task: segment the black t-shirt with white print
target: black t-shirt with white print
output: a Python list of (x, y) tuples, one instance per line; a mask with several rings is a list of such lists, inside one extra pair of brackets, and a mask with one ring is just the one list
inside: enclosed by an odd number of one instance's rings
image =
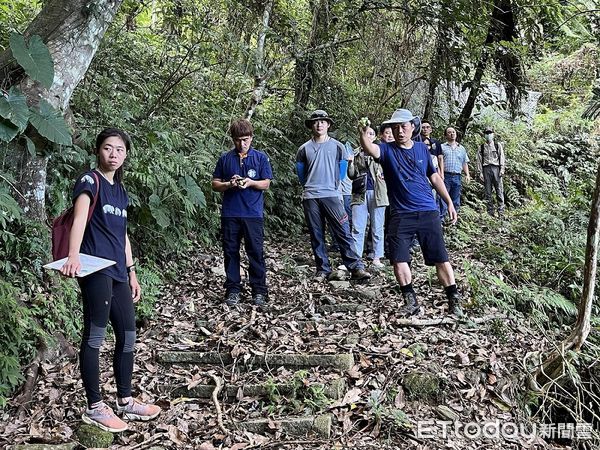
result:
[[(120, 183), (111, 184), (98, 171), (94, 171), (97, 176), (100, 186), (98, 198), (90, 221), (86, 227), (80, 251), (87, 254), (116, 261), (117, 264), (99, 271), (118, 281), (127, 281), (125, 248), (127, 224), (127, 208), (129, 200), (124, 186)], [(83, 174), (76, 181), (73, 190), (73, 202), (83, 193), (88, 194), (92, 203), (97, 190), (95, 176), (91, 171)]]

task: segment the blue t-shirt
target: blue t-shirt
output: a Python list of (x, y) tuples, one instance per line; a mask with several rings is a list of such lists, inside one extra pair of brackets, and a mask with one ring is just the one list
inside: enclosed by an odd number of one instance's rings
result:
[[(271, 166), (268, 158), (266, 154), (253, 148), (248, 149), (246, 157), (240, 159), (240, 155), (235, 148), (221, 155), (217, 163), (212, 177), (225, 182), (228, 181), (235, 175), (254, 180), (271, 180), (273, 177)], [(237, 188), (231, 188), (223, 192), (222, 210), (221, 213), (222, 217), (251, 218), (262, 218), (264, 210), (264, 191), (252, 188), (241, 189)]]
[(129, 201), (125, 188), (121, 183), (110, 184), (98, 171), (94, 171), (99, 181), (98, 187), (92, 171), (82, 174), (76, 181), (73, 190), (73, 203), (82, 194), (89, 195), (91, 204), (99, 187), (98, 198), (91, 218), (86, 227), (81, 245), (80, 252), (94, 256), (116, 261), (116, 265), (111, 266), (99, 272), (109, 276), (115, 280), (123, 282), (128, 280), (126, 265), (125, 247), (127, 226), (127, 209)]
[(426, 145), (420, 142), (414, 142), (412, 148), (408, 149), (399, 147), (396, 142), (379, 144), (381, 152), (379, 160), (383, 170), (388, 192), (391, 213), (404, 212), (412, 212), (438, 210), (434, 199), (428, 177), (437, 172), (432, 163), (430, 155)]

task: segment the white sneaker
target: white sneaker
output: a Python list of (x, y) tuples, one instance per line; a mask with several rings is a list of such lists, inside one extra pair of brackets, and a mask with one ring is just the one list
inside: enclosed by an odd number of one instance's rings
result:
[(384, 267), (385, 267), (385, 263), (384, 265), (379, 259), (374, 259), (371, 264), (372, 264), (373, 267), (380, 269)]

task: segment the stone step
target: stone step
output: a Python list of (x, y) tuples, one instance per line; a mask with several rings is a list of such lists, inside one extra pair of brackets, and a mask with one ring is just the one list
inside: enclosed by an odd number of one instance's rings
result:
[(237, 427), (252, 433), (263, 434), (280, 430), (290, 436), (297, 437), (302, 437), (309, 434), (313, 434), (323, 438), (329, 438), (331, 434), (332, 416), (328, 414), (317, 416), (309, 416), (296, 418), (278, 419), (280, 420), (266, 419), (251, 420), (236, 423)]
[[(351, 353), (333, 354), (306, 354), (282, 353), (278, 354), (255, 355), (251, 356), (246, 360), (243, 357), (239, 358), (239, 363), (248, 366), (256, 366), (273, 368), (282, 366), (293, 368), (310, 368), (318, 366), (324, 368), (328, 368), (346, 371), (350, 369), (354, 364), (354, 358)], [(228, 365), (233, 364), (234, 360), (230, 353), (218, 352), (176, 351), (164, 351), (157, 354), (158, 361), (162, 363), (190, 363), (212, 365)]]
[[(225, 401), (236, 401), (239, 393), (245, 397), (267, 397), (274, 389), (281, 395), (288, 396), (293, 394), (297, 386), (291, 383), (279, 383), (268, 386), (264, 383), (260, 384), (228, 385), (224, 386), (219, 396)], [(190, 389), (185, 385), (170, 386), (165, 389), (173, 396), (193, 398), (211, 398), (215, 385), (198, 385)], [(321, 387), (325, 396), (330, 399), (335, 400), (339, 400), (345, 395), (346, 387), (346, 382), (344, 378), (340, 378), (326, 383), (311, 383), (311, 386), (317, 387)]]

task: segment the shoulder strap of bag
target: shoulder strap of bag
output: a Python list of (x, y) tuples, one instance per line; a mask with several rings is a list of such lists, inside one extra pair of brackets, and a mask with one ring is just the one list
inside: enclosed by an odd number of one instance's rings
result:
[(97, 188), (95, 195), (94, 195), (92, 203), (88, 212), (87, 222), (89, 222), (90, 221), (92, 216), (98, 199), (100, 187), (100, 181), (98, 176), (96, 172), (92, 170), (92, 173), (94, 177), (96, 182)]

